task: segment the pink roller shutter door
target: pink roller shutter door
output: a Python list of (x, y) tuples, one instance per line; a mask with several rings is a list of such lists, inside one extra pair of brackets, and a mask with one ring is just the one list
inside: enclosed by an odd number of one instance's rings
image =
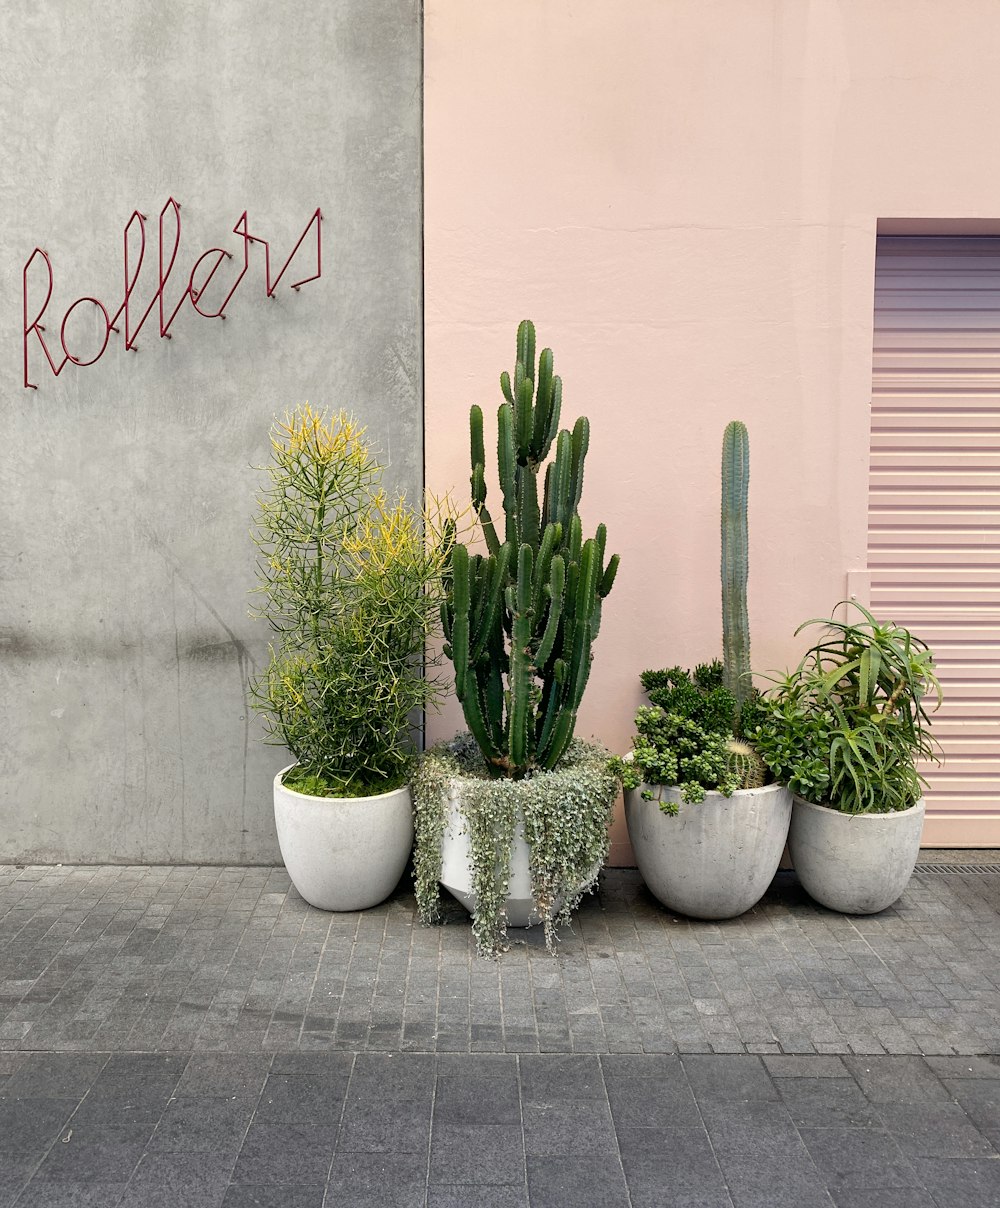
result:
[(1000, 239), (973, 237), (882, 237), (877, 241), (868, 558), (871, 575), (871, 605), (876, 616), (896, 620), (929, 642), (937, 655), (946, 701), (935, 716), (935, 731), (946, 755), (944, 765), (925, 770), (929, 783), (924, 844), (934, 846), (1000, 847)]

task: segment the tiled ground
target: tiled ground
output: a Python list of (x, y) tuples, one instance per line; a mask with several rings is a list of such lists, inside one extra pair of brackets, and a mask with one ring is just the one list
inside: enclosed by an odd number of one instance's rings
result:
[(959, 1208), (1000, 1204), (1000, 1064), (968, 1058), (670, 1055), (327, 1054), (5, 1054), (0, 1064), (0, 1204), (28, 1208), (111, 1208), (580, 1208)]
[(531, 932), (496, 964), (475, 958), (467, 918), (457, 906), (441, 929), (420, 927), (406, 885), (381, 909), (333, 916), (305, 907), (280, 869), (0, 867), (0, 1208), (162, 1208), (828, 1208), (994, 1208), (1000, 1197), (1000, 872), (923, 870), (895, 909), (870, 919), (845, 919), (810, 904), (790, 873), (781, 875), (759, 908), (739, 920), (711, 925), (674, 917), (649, 898), (634, 871), (610, 871), (551, 958)]
[(585, 901), (553, 960), (532, 931), (495, 964), (475, 957), (467, 918), (457, 905), (442, 928), (419, 926), (411, 892), (401, 890), (388, 904), (362, 914), (332, 915), (311, 909), (290, 889), (284, 870), (225, 868), (0, 868), (0, 1050), (191, 1052), (359, 1051), (478, 1052), (901, 1054), (1000, 1053), (1000, 875), (918, 873), (897, 907), (867, 920), (840, 916), (811, 904), (791, 874), (782, 874), (760, 906), (740, 919), (714, 925), (671, 916), (648, 895), (634, 870), (609, 870), (598, 895)]

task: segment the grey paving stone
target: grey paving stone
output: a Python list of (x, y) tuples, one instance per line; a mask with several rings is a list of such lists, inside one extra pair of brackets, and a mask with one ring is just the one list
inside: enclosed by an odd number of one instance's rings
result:
[(1000, 1129), (1000, 1082), (992, 1079), (970, 1080), (946, 1079), (944, 1085), (951, 1098), (960, 1105), (977, 1127), (983, 1129)]
[(616, 1129), (627, 1127), (654, 1127), (667, 1128), (688, 1122), (696, 1116), (695, 1099), (680, 1070), (671, 1078), (616, 1079), (608, 1081), (608, 1099)]
[(622, 1171), (618, 1163), (611, 1163), (602, 1157), (528, 1157), (527, 1162), (527, 1181), (531, 1208), (629, 1208), (629, 1197)]
[(606, 1090), (598, 1057), (547, 1055), (523, 1056), (519, 1061), (521, 1095), (525, 1103), (546, 1103), (566, 1099), (577, 1101), (599, 1099), (606, 1099)]
[(844, 1057), (844, 1063), (868, 1099), (874, 1103), (899, 1103), (947, 1100), (948, 1094), (940, 1080), (921, 1057)]
[(336, 1155), (332, 1166), (324, 1208), (424, 1208), (426, 1197), (426, 1178), (427, 1160), (425, 1155), (348, 1153)]
[(975, 1056), (931, 1056), (924, 1059), (927, 1065), (941, 1080), (956, 1079), (1000, 1079), (1000, 1057), (992, 1056), (979, 1057)]
[(700, 1103), (711, 1099), (734, 1100), (778, 1100), (778, 1092), (765, 1067), (761, 1058), (754, 1056), (735, 1057), (687, 1055), (682, 1058), (682, 1063), (695, 1095)]
[(142, 1157), (152, 1129), (144, 1126), (118, 1127), (101, 1127), (90, 1132), (81, 1127), (66, 1130), (64, 1137), (54, 1143), (36, 1171), (33, 1181), (44, 1182), (51, 1181), (85, 1183), (95, 1182), (126, 1183)]
[(4, 1164), (4, 1156), (37, 1154), (39, 1160), (48, 1147), (65, 1129), (78, 1104), (78, 1099), (38, 1099), (21, 1098), (17, 1099), (0, 1099), (0, 1167)]
[(97, 1181), (89, 1182), (68, 1181), (57, 1183), (32, 1180), (16, 1200), (17, 1208), (117, 1208), (124, 1194), (126, 1184)]
[(626, 1137), (618, 1136), (622, 1147), (622, 1164), (633, 1208), (639, 1203), (664, 1205), (703, 1202), (727, 1202), (729, 1198), (724, 1180), (706, 1131), (700, 1128), (676, 1128), (656, 1131), (655, 1139), (648, 1134), (655, 1130), (634, 1130)]
[(991, 1144), (978, 1130), (961, 1106), (951, 1103), (926, 1102), (918, 1104), (883, 1104), (878, 1106), (878, 1114), (885, 1129), (894, 1136), (902, 1151), (911, 1157), (930, 1158), (981, 1158), (996, 1157), (996, 1152)]
[(763, 1058), (765, 1067), (772, 1078), (840, 1078), (851, 1077), (849, 1072), (840, 1058), (836, 1056), (782, 1055), (768, 1055)]
[(854, 1081), (848, 1078), (822, 1079), (795, 1078), (782, 1080), (778, 1083), (781, 1098), (796, 1126), (829, 1127), (870, 1127), (878, 1122), (878, 1113)]
[(883, 1188), (866, 1190), (853, 1188), (835, 1189), (831, 1192), (836, 1208), (939, 1208), (936, 1200), (925, 1190), (908, 1187), (904, 1189), (891, 1189)]
[(916, 1174), (924, 1188), (930, 1192), (938, 1204), (950, 1208), (990, 1208), (1000, 1202), (1000, 1161), (985, 1159), (961, 1159), (913, 1158), (912, 1164)]
[(254, 1110), (253, 1104), (243, 1099), (200, 1096), (175, 1096), (168, 1103), (150, 1139), (148, 1148), (150, 1152), (215, 1153), (232, 1152), (234, 1159), (244, 1139)]
[(831, 1189), (844, 1188), (872, 1189), (883, 1188), (919, 1187), (923, 1184), (890, 1133), (876, 1129), (802, 1128), (800, 1134), (818, 1168), (823, 1171)]
[(347, 1090), (348, 1075), (323, 1073), (315, 1077), (308, 1074), (276, 1074), (272, 1072), (265, 1081), (254, 1117), (255, 1123), (300, 1123), (324, 1125), (339, 1125)]
[(11, 1077), (5, 1089), (6, 1098), (26, 1097), (82, 1098), (94, 1083), (109, 1057), (103, 1053), (54, 1053), (30, 1053)]
[(483, 1125), (447, 1123), (434, 1124), (431, 1138), (429, 1182), (435, 1184), (504, 1184), (523, 1185), (525, 1174), (524, 1145), (520, 1125)]
[(284, 1185), (278, 1186), (269, 1185), (257, 1186), (242, 1184), (231, 1184), (227, 1190), (223, 1203), (223, 1208), (323, 1208), (326, 1187), (322, 1183), (309, 1186)]
[(348, 1103), (341, 1125), (337, 1145), (338, 1152), (397, 1153), (427, 1153), (431, 1128), (431, 1106), (429, 1101), (398, 1100), (388, 1104), (374, 1100), (353, 1100)]
[(438, 1074), (434, 1105), (434, 1123), (503, 1124), (519, 1124), (521, 1117), (521, 1107), (516, 1069), (510, 1073), (498, 1074), (488, 1077), (469, 1076), (458, 1074)]
[(618, 1153), (616, 1136), (607, 1102), (589, 1101), (583, 1105), (564, 1100), (543, 1104), (525, 1104), (523, 1110), (524, 1149), (529, 1156), (606, 1154), (617, 1160)]
[(529, 1208), (529, 1204), (526, 1187), (502, 1186), (448, 1186), (431, 1184), (428, 1188), (426, 1208)]
[(233, 1183), (260, 1184), (310, 1184), (325, 1182), (334, 1150), (337, 1134), (336, 1127), (306, 1124), (251, 1124), (236, 1162), (232, 1177)]
[(196, 1153), (145, 1155), (128, 1183), (120, 1202), (122, 1208), (176, 1208), (181, 1204), (186, 1208), (220, 1208), (225, 1198), (233, 1163), (232, 1158), (216, 1154)]
[(179, 1096), (244, 1097), (256, 1099), (260, 1095), (271, 1064), (271, 1056), (221, 1053), (197, 1053), (192, 1055), (175, 1087), (175, 1094)]

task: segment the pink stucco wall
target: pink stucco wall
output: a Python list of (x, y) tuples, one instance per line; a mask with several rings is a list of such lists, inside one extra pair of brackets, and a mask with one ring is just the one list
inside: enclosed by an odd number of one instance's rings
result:
[[(427, 480), (430, 488), (468, 490), (467, 411), (474, 400), (495, 411), (500, 369), (511, 368), (517, 320), (532, 317), (564, 380), (564, 418), (588, 414), (593, 432), (582, 511), (591, 529), (602, 519), (623, 562), (618, 584), (608, 601), (579, 731), (625, 749), (644, 667), (701, 661), (720, 650), (718, 457), (724, 424), (740, 417), (751, 430), (750, 611), (755, 669), (782, 667), (800, 653), (791, 634), (801, 619), (827, 613), (865, 567), (874, 249), (878, 220), (928, 218), (927, 230), (962, 229), (961, 222), (1000, 216), (1000, 160), (991, 150), (1000, 121), (1000, 10), (993, 0), (611, 0), (427, 0), (425, 7), (425, 260)], [(431, 722), (432, 738), (455, 730), (460, 716), (453, 707)], [(612, 860), (631, 860), (623, 824), (617, 822)]]

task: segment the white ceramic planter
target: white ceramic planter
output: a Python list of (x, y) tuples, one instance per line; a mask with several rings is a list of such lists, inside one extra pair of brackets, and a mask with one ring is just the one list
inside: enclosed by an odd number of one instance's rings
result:
[[(446, 807), (446, 826), (442, 839), (442, 862), (440, 882), (472, 915), (476, 913), (477, 903), (470, 857), (470, 843), (461, 806), (461, 781), (453, 781)], [(525, 838), (523, 821), (518, 821), (511, 845), (508, 890), (505, 905), (508, 927), (529, 928), (543, 921), (533, 897), (530, 872), (530, 848)], [(563, 905), (563, 899), (557, 896), (554, 905), (556, 912)], [(599, 866), (593, 869), (589, 881), (600, 871)]]
[(795, 797), (789, 840), (789, 848), (794, 868), (804, 889), (817, 902), (841, 913), (862, 915), (876, 913), (887, 908), (901, 896), (912, 874), (919, 852), (924, 816), (924, 802), (922, 798), (910, 810), (878, 814), (848, 814)]
[[(766, 891), (777, 871), (788, 834), (792, 804), (791, 794), (782, 786), (776, 784), (758, 788), (741, 790), (728, 797), (716, 792), (708, 792), (703, 802), (692, 804), (682, 802), (679, 789), (645, 785), (625, 793), (626, 820), (637, 866), (649, 890), (664, 906), (697, 919), (724, 919), (738, 916), (756, 904)], [(659, 799), (678, 804), (676, 817), (661, 812)], [(643, 790), (652, 792), (657, 799), (647, 801), (642, 798)]]
[(386, 900), (400, 880), (412, 848), (414, 834), (411, 796), (408, 786), (375, 796), (355, 798), (315, 797), (290, 790), (280, 782), (288, 767), (279, 772), (274, 781), (274, 812), (279, 845), (285, 866), (297, 891), (309, 904), (328, 911), (354, 911), (368, 908)]

